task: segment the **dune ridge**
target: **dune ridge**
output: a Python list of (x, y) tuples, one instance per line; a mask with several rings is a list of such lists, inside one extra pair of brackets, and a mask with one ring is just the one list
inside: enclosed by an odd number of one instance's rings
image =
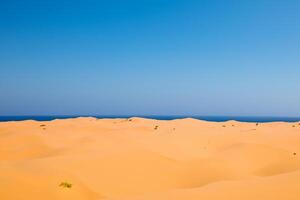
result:
[[(190, 118), (170, 120), (161, 120), (147, 119), (135, 117), (126, 119), (99, 119), (91, 117), (81, 117), (69, 119), (60, 119), (49, 121), (36, 121), (30, 120), (15, 122), (0, 122), (0, 199), (12, 200), (39, 199), (47, 199), (98, 200), (102, 199), (129, 200), (172, 199), (176, 200), (193, 199), (273, 199), (287, 199), (296, 200), (300, 199), (299, 185), (300, 181), (300, 122), (291, 123), (283, 122), (261, 123), (248, 123), (235, 121), (219, 122), (211, 122)], [(71, 184), (71, 188), (64, 188), (59, 185), (64, 182)]]

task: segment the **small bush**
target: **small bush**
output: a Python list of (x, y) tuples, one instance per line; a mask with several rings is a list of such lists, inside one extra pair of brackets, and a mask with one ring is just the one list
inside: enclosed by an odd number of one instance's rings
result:
[(159, 126), (155, 126), (154, 129), (157, 130)]
[(66, 182), (61, 182), (59, 186), (65, 188), (71, 188), (72, 186), (72, 184), (65, 181)]

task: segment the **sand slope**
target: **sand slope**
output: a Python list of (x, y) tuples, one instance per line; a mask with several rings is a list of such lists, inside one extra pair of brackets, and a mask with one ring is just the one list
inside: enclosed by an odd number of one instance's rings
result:
[[(44, 199), (101, 200), (99, 199), (130, 200), (170, 199), (175, 200), (198, 199), (242, 199), (246, 200), (251, 199), (262, 200), (269, 199), (288, 200), (300, 200), (300, 123), (243, 123), (234, 121), (222, 122), (207, 122), (188, 118), (168, 121), (137, 118), (121, 119), (74, 118), (76, 119), (55, 120), (46, 122), (29, 121), (0, 123), (0, 199), (11, 200)], [(72, 184), (71, 188), (59, 186), (63, 181)]]

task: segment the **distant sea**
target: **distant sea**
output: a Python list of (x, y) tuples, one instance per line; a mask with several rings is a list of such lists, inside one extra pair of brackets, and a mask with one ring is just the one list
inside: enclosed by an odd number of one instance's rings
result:
[(230, 120), (234, 120), (244, 122), (276, 122), (280, 121), (285, 122), (296, 122), (300, 121), (300, 117), (268, 117), (256, 116), (258, 117), (252, 116), (161, 116), (163, 115), (143, 116), (139, 115), (135, 116), (122, 115), (118, 116), (116, 115), (112, 116), (110, 115), (92, 116), (88, 116), (62, 115), (56, 116), (52, 115), (54, 116), (0, 116), (0, 122), (11, 121), (33, 120), (42, 121), (48, 121), (56, 119), (63, 119), (81, 117), (95, 117), (99, 119), (106, 118), (122, 118), (139, 117), (155, 119), (162, 120), (169, 120), (185, 118), (189, 117), (201, 120), (211, 121), (218, 122), (222, 122)]

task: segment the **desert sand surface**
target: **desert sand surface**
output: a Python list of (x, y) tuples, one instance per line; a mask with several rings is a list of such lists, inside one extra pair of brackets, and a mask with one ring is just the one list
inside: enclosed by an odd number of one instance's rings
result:
[(216, 200), (300, 200), (300, 122), (294, 123), (281, 122), (263, 123), (247, 123), (234, 121), (220, 122), (209, 122), (189, 118), (172, 120), (156, 120), (139, 118), (117, 119), (75, 118), (40, 122), (41, 121), (0, 122), (0, 199), (9, 200), (116, 200)]

